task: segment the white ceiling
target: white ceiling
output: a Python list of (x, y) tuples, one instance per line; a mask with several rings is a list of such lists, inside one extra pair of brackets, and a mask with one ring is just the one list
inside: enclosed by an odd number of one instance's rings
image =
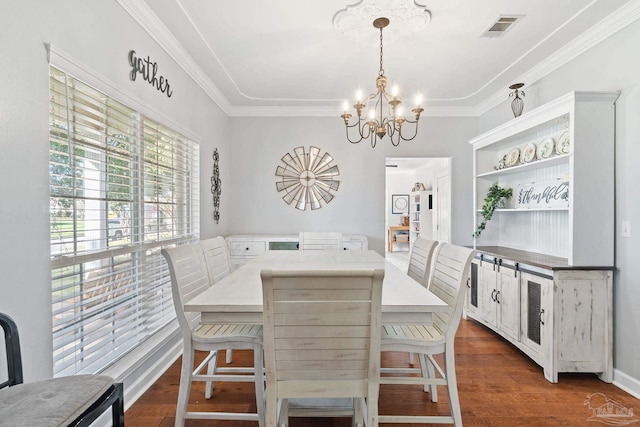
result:
[[(272, 115), (277, 114), (340, 115), (343, 99), (353, 100), (357, 87), (367, 93), (374, 92), (379, 63), (379, 46), (359, 43), (335, 29), (332, 22), (334, 14), (358, 0), (239, 0), (217, 1), (191, 0), (118, 0), (210, 95), (228, 115)], [(523, 81), (526, 88), (545, 74), (581, 52), (581, 48), (619, 18), (634, 0), (415, 0), (431, 12), (431, 22), (420, 33), (384, 43), (384, 70), (390, 82), (398, 82), (402, 95), (410, 101), (417, 91), (423, 94), (426, 115), (474, 115), (482, 112), (508, 96), (510, 84)], [(525, 15), (523, 19), (501, 38), (480, 37), (500, 15)], [(383, 7), (390, 2), (408, 2), (413, 4), (414, 0), (377, 0)], [(379, 31), (371, 26), (372, 34), (377, 37)]]

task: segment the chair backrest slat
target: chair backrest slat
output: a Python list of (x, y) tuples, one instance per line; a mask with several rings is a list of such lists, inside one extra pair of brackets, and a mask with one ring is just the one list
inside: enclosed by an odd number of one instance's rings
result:
[(210, 287), (209, 274), (207, 270), (202, 249), (199, 243), (193, 243), (188, 245), (172, 248), (162, 249), (162, 253), (168, 264), (171, 277), (173, 300), (177, 318), (183, 332), (183, 334), (190, 333), (191, 327), (191, 323), (185, 315), (183, 307), (186, 302)]
[(435, 263), (431, 276), (429, 290), (449, 305), (449, 309), (445, 312), (434, 313), (434, 325), (440, 329), (450, 340), (456, 332), (461, 315), (464, 298), (464, 287), (469, 276), (471, 260), (476, 252), (472, 249), (444, 243), (438, 247), (435, 256)]
[(214, 238), (202, 240), (200, 243), (205, 259), (210, 281), (213, 284), (217, 282), (231, 273), (230, 261), (230, 257), (226, 242), (222, 235)]
[(412, 247), (407, 274), (412, 278), (422, 284), (423, 286), (428, 287), (432, 263), (433, 255), (438, 242), (418, 237)]

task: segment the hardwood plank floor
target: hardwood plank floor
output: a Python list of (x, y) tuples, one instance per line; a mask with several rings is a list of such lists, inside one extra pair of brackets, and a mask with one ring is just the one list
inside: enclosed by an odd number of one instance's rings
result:
[[(601, 381), (593, 374), (561, 374), (557, 385), (544, 380), (542, 369), (517, 349), (491, 331), (475, 322), (462, 320), (456, 338), (456, 360), (459, 394), (464, 426), (475, 427), (606, 426), (601, 420), (588, 421), (594, 411), (584, 404), (590, 394), (601, 393), (637, 414), (633, 419), (640, 419), (640, 401), (616, 387)], [(125, 418), (127, 427), (173, 427), (179, 380), (180, 360), (177, 360), (145, 394), (126, 411)], [(380, 414), (402, 413), (419, 415), (449, 414), (448, 398), (444, 387), (439, 387), (439, 403), (432, 403), (428, 393), (423, 393), (420, 387), (382, 385), (380, 392)], [(194, 383), (191, 393), (190, 410), (255, 411), (253, 385), (249, 383), (217, 383), (212, 400), (204, 400), (204, 383)], [(351, 427), (350, 418), (291, 418), (290, 427)], [(257, 422), (186, 420), (185, 427), (256, 427)], [(383, 366), (408, 366), (408, 356), (403, 353), (390, 353), (383, 356)], [(234, 351), (233, 366), (248, 366), (252, 361), (251, 352)], [(631, 425), (640, 425), (639, 420)]]

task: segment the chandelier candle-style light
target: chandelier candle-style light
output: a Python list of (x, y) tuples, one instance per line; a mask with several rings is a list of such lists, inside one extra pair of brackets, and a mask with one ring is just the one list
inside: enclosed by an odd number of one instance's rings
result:
[[(378, 138), (382, 139), (387, 133), (393, 146), (398, 146), (401, 140), (408, 141), (413, 139), (417, 136), (419, 116), (424, 109), (420, 107), (421, 95), (416, 96), (416, 106), (411, 110), (415, 119), (411, 120), (403, 116), (403, 101), (398, 96), (398, 88), (395, 84), (391, 92), (391, 97), (386, 93), (387, 78), (384, 74), (383, 63), (383, 38), (382, 31), (389, 23), (389, 18), (381, 17), (373, 20), (373, 26), (380, 29), (380, 68), (376, 83), (377, 92), (370, 94), (365, 99), (359, 90), (356, 96), (356, 103), (353, 107), (357, 114), (357, 122), (349, 124), (352, 115), (348, 111), (348, 102), (344, 102), (344, 112), (341, 116), (345, 123), (347, 139), (353, 144), (358, 143), (364, 139), (370, 138), (371, 146), (375, 148)], [(413, 135), (409, 137), (402, 135), (407, 123), (414, 125)], [(350, 128), (357, 128), (356, 140), (352, 140), (349, 135)], [(363, 112), (366, 106), (366, 118), (363, 120)]]

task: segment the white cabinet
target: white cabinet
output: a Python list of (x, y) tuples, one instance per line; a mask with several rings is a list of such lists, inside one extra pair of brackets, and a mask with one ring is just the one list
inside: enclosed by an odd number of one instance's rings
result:
[(474, 170), (473, 190), (474, 196), (474, 230), (480, 220), (479, 214), (488, 189), (494, 183), (514, 191), (505, 208), (496, 211), (479, 238), (475, 240), (476, 247), (489, 246), (507, 247), (565, 258), (570, 266), (612, 266), (614, 243), (614, 161), (615, 101), (620, 93), (600, 92), (573, 92), (529, 112), (471, 140), (473, 146)]
[(513, 190), (513, 195), (504, 207), (497, 210), (473, 245), (481, 254), (474, 262), (465, 308), (465, 317), (474, 319), (491, 328), (520, 349), (542, 367), (547, 380), (557, 382), (559, 372), (595, 372), (606, 382), (612, 382), (612, 281), (614, 266), (614, 217), (615, 174), (614, 167), (615, 103), (619, 92), (572, 92), (506, 123), (471, 140), (473, 147), (473, 163), (474, 231), (481, 219), (480, 213), (488, 188), (495, 183)]
[(432, 196), (432, 191), (420, 191), (416, 192), (412, 192), (410, 196), (410, 242), (415, 242), (418, 236), (431, 240), (433, 239), (433, 230), (432, 209), (433, 205)]
[[(225, 239), (229, 248), (231, 265), (233, 270), (245, 264), (259, 255), (267, 251), (278, 250), (298, 250), (299, 236), (297, 235), (233, 235), (229, 236)], [(360, 235), (343, 235), (342, 240), (342, 245), (344, 250), (368, 250), (368, 240), (366, 236)]]
[(520, 333), (520, 296), (519, 273), (512, 265), (503, 264), (503, 259), (494, 258), (490, 261), (479, 262), (478, 275), (478, 292), (480, 301), (479, 308), (484, 319), (488, 324), (514, 339), (518, 340)]
[(543, 368), (545, 379), (556, 383), (560, 372), (596, 372), (605, 383), (613, 380), (612, 348), (612, 269), (570, 268), (563, 259), (527, 252), (494, 247), (491, 252), (483, 252), (473, 261), (465, 306), (465, 318), (474, 319), (492, 329), (520, 349)]

